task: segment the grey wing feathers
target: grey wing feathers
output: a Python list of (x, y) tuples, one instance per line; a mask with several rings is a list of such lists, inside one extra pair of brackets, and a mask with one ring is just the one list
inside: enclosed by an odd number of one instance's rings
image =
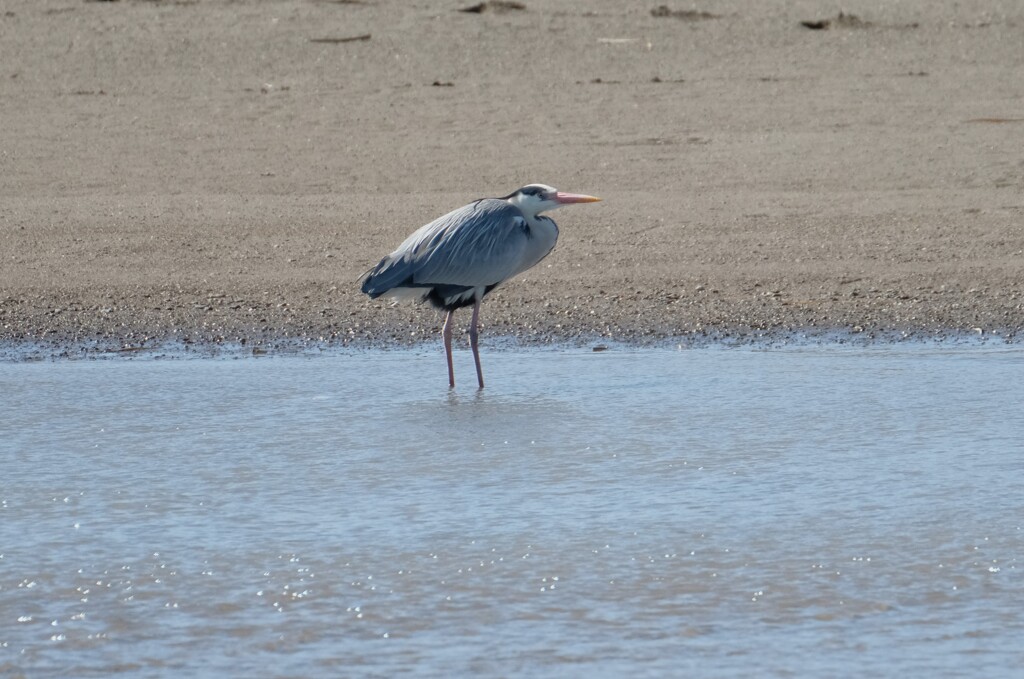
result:
[(418, 229), (369, 273), (363, 284), (363, 291), (372, 296), (380, 295), (395, 287), (426, 287), (434, 284), (455, 285), (471, 287), (494, 285), (516, 274), (521, 270), (529, 238), (526, 221), (519, 209), (500, 199), (484, 199), (458, 209)]

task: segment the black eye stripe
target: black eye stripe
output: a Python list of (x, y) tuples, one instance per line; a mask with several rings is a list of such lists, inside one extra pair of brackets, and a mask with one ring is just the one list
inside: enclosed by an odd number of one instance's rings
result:
[(525, 187), (519, 190), (519, 194), (525, 196), (534, 196), (543, 199), (549, 199), (549, 192), (543, 188), (539, 187)]

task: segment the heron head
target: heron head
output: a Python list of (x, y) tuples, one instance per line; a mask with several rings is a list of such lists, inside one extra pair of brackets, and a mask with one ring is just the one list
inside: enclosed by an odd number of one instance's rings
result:
[(578, 203), (596, 202), (602, 199), (593, 196), (561, 192), (551, 186), (540, 184), (530, 184), (517, 190), (504, 199), (511, 203), (527, 214), (534, 215), (569, 204)]

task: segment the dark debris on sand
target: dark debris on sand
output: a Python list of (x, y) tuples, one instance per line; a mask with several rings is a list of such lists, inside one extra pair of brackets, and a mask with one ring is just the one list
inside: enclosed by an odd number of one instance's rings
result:
[(526, 5), (520, 2), (509, 0), (488, 0), (475, 5), (463, 8), (457, 11), (468, 13), (474, 13), (481, 14), (485, 12), (494, 12), (501, 13), (513, 11), (521, 11), (526, 9)]
[(312, 38), (309, 41), (313, 43), (334, 44), (341, 44), (351, 42), (366, 41), (371, 40), (372, 36), (371, 34), (363, 34), (359, 35), (346, 37), (334, 37)]
[(696, 21), (720, 18), (720, 16), (707, 11), (695, 10), (674, 10), (665, 5), (661, 5), (651, 10), (651, 16), (658, 18), (673, 18), (685, 21)]
[(840, 11), (836, 17), (832, 19), (811, 20), (801, 21), (799, 25), (812, 30), (827, 30), (831, 28), (862, 29), (878, 27), (879, 28), (912, 29), (918, 28), (919, 24), (915, 22), (905, 24), (883, 25), (874, 24), (874, 22), (862, 19), (856, 15)]
[(812, 30), (826, 30), (833, 27), (848, 28), (865, 28), (871, 26), (871, 22), (860, 19), (857, 15), (845, 13), (841, 10), (835, 19), (831, 19), (800, 21), (801, 25)]

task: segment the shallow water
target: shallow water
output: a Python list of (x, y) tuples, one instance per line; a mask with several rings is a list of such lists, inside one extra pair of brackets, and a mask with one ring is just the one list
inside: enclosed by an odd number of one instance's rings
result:
[(822, 348), (484, 352), (489, 388), (477, 393), (468, 354), (457, 354), (458, 390), (446, 389), (443, 357), (436, 351), (350, 352), (319, 357), (1, 363), (0, 478), (0, 674), (7, 676), (336, 676), (359, 675), (681, 676), (835, 676), (863, 672), (884, 676), (1006, 676), (1024, 666), (1024, 445), (1024, 350), (922, 347), (879, 349)]

